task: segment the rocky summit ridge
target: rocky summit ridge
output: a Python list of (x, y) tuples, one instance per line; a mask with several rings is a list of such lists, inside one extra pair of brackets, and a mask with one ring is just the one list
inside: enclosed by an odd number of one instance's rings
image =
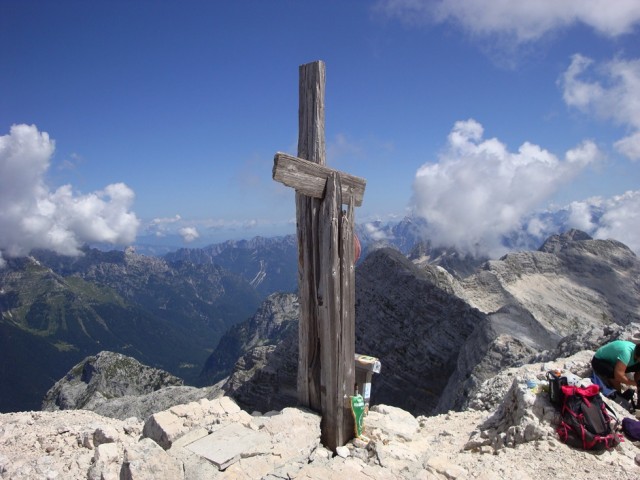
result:
[[(279, 411), (247, 413), (229, 397), (204, 398), (156, 412), (144, 420), (136, 418), (114, 419), (86, 410), (8, 413), (0, 415), (0, 474), (3, 479), (93, 479), (167, 480), (287, 478), (313, 479), (342, 478), (369, 480), (382, 479), (484, 480), (497, 479), (576, 479), (596, 477), (605, 480), (640, 478), (640, 446), (627, 439), (611, 450), (596, 453), (573, 449), (559, 441), (555, 431), (559, 412), (549, 401), (547, 392), (543, 389), (545, 372), (551, 368), (571, 372), (587, 382), (592, 351), (584, 350), (571, 356), (507, 369), (483, 383), (470, 400), (471, 407), (464, 411), (417, 417), (399, 408), (383, 404), (373, 405), (365, 419), (364, 435), (331, 453), (320, 444), (320, 416), (303, 408), (289, 407)], [(619, 419), (631, 415), (611, 404)]]
[(494, 312), (506, 305), (517, 305), (531, 313), (547, 331), (564, 336), (586, 326), (614, 323), (623, 325), (640, 320), (640, 306), (638, 302), (640, 287), (640, 263), (634, 253), (625, 245), (614, 240), (595, 240), (579, 230), (571, 230), (564, 234), (551, 236), (538, 250), (508, 254), (499, 260), (489, 261), (476, 273), (461, 282), (464, 298), (473, 306), (484, 312)]
[[(213, 370), (239, 354), (228, 378), (204, 390), (172, 384), (172, 378), (131, 363), (127, 366), (141, 373), (142, 381), (133, 381), (107, 365), (123, 363), (118, 356), (101, 366), (94, 360), (79, 364), (51, 390), (48, 405), (54, 409), (67, 404), (93, 409), (44, 412), (24, 412), (0, 415), (0, 474), (2, 478), (179, 479), (220, 478), (323, 478), (528, 479), (582, 478), (623, 479), (640, 478), (639, 447), (628, 439), (610, 451), (597, 454), (573, 449), (559, 442), (555, 430), (559, 415), (543, 390), (545, 373), (552, 368), (570, 372), (587, 382), (593, 350), (616, 338), (638, 339), (640, 324), (640, 264), (634, 254), (620, 242), (595, 240), (576, 230), (552, 237), (536, 252), (519, 252), (486, 263), (474, 273), (462, 277), (417, 258), (409, 259), (396, 250), (382, 248), (371, 253), (356, 269), (356, 351), (380, 357), (383, 371), (374, 377), (371, 413), (365, 419), (365, 440), (356, 440), (332, 453), (320, 445), (320, 417), (296, 406), (294, 381), (297, 355), (297, 298), (292, 294), (272, 294), (254, 316), (226, 333), (221, 347), (211, 356)], [(618, 417), (630, 416), (614, 404)]]

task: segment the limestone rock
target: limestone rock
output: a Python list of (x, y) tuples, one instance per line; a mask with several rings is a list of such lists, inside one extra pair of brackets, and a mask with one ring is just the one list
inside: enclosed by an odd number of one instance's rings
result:
[[(542, 413), (546, 406), (544, 393), (531, 391), (523, 380), (542, 373), (545, 368), (558, 367), (580, 372), (592, 352), (587, 351), (570, 358), (505, 370), (498, 375), (512, 380), (502, 393), (504, 400), (491, 412), (471, 410), (417, 418), (395, 407), (375, 404), (364, 421), (367, 437), (347, 444), (335, 456), (320, 445), (320, 416), (301, 408), (287, 408), (279, 412), (250, 416), (227, 397), (212, 401), (204, 400), (174, 407), (161, 413), (178, 418), (188, 430), (166, 450), (151, 439), (128, 434), (133, 428), (131, 419), (124, 421), (103, 417), (88, 411), (28, 412), (0, 415), (0, 471), (3, 477), (18, 480), (68, 478), (191, 480), (207, 479), (350, 478), (354, 480), (508, 478), (554, 480), (558, 478), (580, 478), (577, 472), (597, 471), (600, 479), (637, 478), (639, 471), (635, 461), (637, 446), (625, 441), (613, 450), (596, 455), (575, 450), (559, 442), (553, 431), (553, 416)], [(200, 452), (194, 446), (203, 440), (210, 445), (233, 449), (226, 462), (212, 463), (210, 447)], [(99, 436), (115, 441), (92, 446), (81, 445), (81, 432), (99, 432)], [(230, 432), (236, 432), (253, 441), (220, 443)], [(487, 380), (478, 391), (488, 393), (492, 387)]]
[(248, 320), (232, 327), (223, 336), (215, 350), (207, 360), (202, 370), (201, 377), (208, 384), (217, 382), (230, 374), (237, 360), (250, 350), (267, 345), (275, 345), (285, 338), (292, 327), (298, 320), (299, 306), (297, 295), (289, 293), (274, 293), (265, 300), (255, 314)]
[(201, 400), (218, 398), (224, 394), (220, 384), (201, 388), (189, 386), (169, 386), (149, 393), (138, 395), (131, 395), (110, 399), (106, 399), (92, 406), (91, 410), (102, 415), (114, 418), (125, 419), (132, 417), (144, 420), (154, 413), (171, 408), (176, 405), (184, 404)]
[(132, 396), (144, 394), (155, 391), (167, 386), (182, 385), (183, 381), (165, 371), (145, 366), (133, 358), (118, 353), (103, 351), (92, 357), (88, 357), (76, 365), (48, 391), (43, 401), (42, 410), (93, 408), (98, 404), (113, 397)]
[(123, 420), (133, 417), (144, 420), (154, 413), (162, 411), (179, 404), (184, 404), (205, 398), (212, 399), (223, 395), (221, 385), (199, 388), (182, 385), (183, 381), (167, 372), (140, 364), (137, 360), (118, 353), (104, 351), (95, 356), (88, 357), (74, 367), (50, 389), (43, 401), (42, 409), (50, 411), (61, 409), (88, 409), (105, 416)]
[(144, 425), (143, 436), (153, 439), (156, 443), (165, 449), (170, 448), (176, 441), (196, 428), (206, 428), (210, 431), (214, 431), (223, 420), (238, 422), (248, 426), (251, 421), (251, 416), (239, 408), (235, 401), (228, 397), (223, 397), (210, 400), (202, 399), (198, 402), (194, 402), (184, 405), (178, 405), (164, 411), (155, 414), (148, 418)]
[(586, 327), (616, 323), (624, 325), (640, 321), (639, 284), (628, 279), (637, 278), (640, 273), (640, 262), (634, 253), (626, 246), (613, 240), (594, 240), (583, 232), (572, 230), (564, 234), (550, 237), (538, 251), (510, 253), (499, 260), (486, 262), (481, 271), (462, 281), (466, 299), (472, 305), (487, 313), (496, 311), (508, 304), (517, 304), (529, 311), (548, 331), (564, 336)]
[(532, 362), (545, 361), (549, 361), (558, 358), (571, 356), (583, 350), (596, 350), (603, 345), (617, 339), (622, 339), (637, 342), (637, 338), (640, 331), (640, 323), (633, 322), (626, 325), (606, 324), (608, 325), (598, 325), (579, 330), (563, 338), (556, 347), (548, 351), (543, 352), (531, 359)]
[(122, 476), (118, 478), (125, 480), (142, 480), (171, 479), (180, 480), (185, 478), (183, 470), (182, 463), (165, 452), (160, 446), (150, 439), (144, 437), (136, 444), (132, 445), (125, 450), (124, 457), (122, 463)]
[(366, 425), (375, 425), (376, 429), (383, 431), (388, 435), (407, 441), (410, 441), (415, 435), (419, 428), (419, 424), (415, 417), (407, 412), (399, 408), (386, 405), (373, 405), (365, 419), (365, 436), (373, 428)]
[(383, 373), (373, 378), (372, 402), (394, 405), (411, 412), (415, 415), (431, 413), (445, 389), (450, 376), (454, 373), (460, 348), (470, 337), (476, 328), (484, 328), (487, 324), (486, 316), (457, 297), (439, 288), (433, 284), (429, 275), (396, 251), (388, 249), (380, 249), (369, 255), (356, 271), (356, 352), (378, 357), (381, 361)]
[[(482, 383), (508, 367), (570, 355), (586, 348), (593, 349), (620, 334), (629, 335), (611, 322), (628, 325), (640, 319), (640, 281), (640, 262), (628, 248), (616, 241), (593, 240), (581, 232), (572, 231), (550, 239), (539, 251), (512, 253), (499, 260), (486, 262), (476, 274), (457, 278), (417, 258), (412, 263), (396, 250), (381, 248), (370, 254), (356, 269), (356, 351), (381, 358), (383, 373), (373, 377), (372, 402), (397, 406), (417, 415), (465, 409)], [(297, 332), (295, 320), (290, 320), (290, 327), (258, 345), (255, 341), (247, 346), (223, 388), (246, 409), (263, 411), (296, 405)], [(254, 331), (265, 330), (270, 322), (266, 315), (264, 327), (254, 318)], [(243, 328), (247, 337), (255, 338), (247, 324)], [(265, 311), (283, 310), (273, 305)]]
[(98, 446), (95, 450), (93, 462), (88, 475), (89, 480), (118, 480), (120, 477), (120, 455), (118, 445), (114, 443), (106, 443)]

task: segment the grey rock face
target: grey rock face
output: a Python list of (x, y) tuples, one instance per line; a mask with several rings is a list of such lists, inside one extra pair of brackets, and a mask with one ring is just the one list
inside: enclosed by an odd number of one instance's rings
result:
[[(356, 352), (380, 357), (383, 371), (373, 379), (372, 402), (398, 406), (415, 414), (428, 414), (466, 408), (470, 397), (482, 382), (509, 367), (545, 357), (572, 354), (585, 348), (593, 349), (620, 334), (612, 319), (626, 324), (635, 319), (640, 308), (638, 281), (639, 263), (634, 254), (618, 242), (590, 240), (584, 233), (575, 231), (548, 242), (545, 251), (511, 254), (498, 261), (488, 262), (481, 271), (463, 280), (457, 279), (440, 268), (421, 262), (410, 262), (396, 250), (380, 249), (370, 254), (356, 270)], [(251, 409), (262, 410), (295, 404), (297, 345), (297, 326), (293, 319), (288, 334), (258, 347), (254, 340), (241, 348), (245, 353), (238, 362), (225, 388), (229, 395), (243, 395), (237, 401)], [(264, 310), (266, 317), (258, 320), (265, 323), (274, 306)], [(559, 342), (568, 333), (574, 338)], [(604, 307), (611, 315), (598, 313)], [(609, 272), (609, 276), (601, 277), (601, 272)]]
[(575, 241), (593, 240), (590, 236), (584, 232), (575, 229), (571, 229), (563, 234), (558, 235), (554, 235), (548, 238), (538, 250), (542, 252), (553, 253), (558, 253)]
[(467, 278), (461, 282), (465, 292), (465, 298), (470, 304), (487, 313), (495, 312), (506, 305), (518, 305), (526, 310), (549, 332), (562, 336), (593, 326), (603, 326), (612, 323), (623, 325), (640, 320), (640, 262), (634, 253), (624, 245), (613, 240), (593, 240), (584, 233), (573, 230), (563, 235), (553, 236), (537, 252), (522, 252), (509, 254), (499, 260), (487, 262), (478, 273)]
[(298, 321), (299, 311), (299, 305), (297, 295), (288, 293), (276, 293), (269, 296), (250, 319), (233, 327), (223, 336), (215, 350), (207, 360), (201, 374), (202, 381), (206, 384), (214, 383), (229, 375), (238, 359), (246, 352), (257, 347), (264, 347), (277, 344), (285, 338), (294, 324)]
[(200, 388), (189, 386), (168, 386), (149, 393), (137, 395), (127, 395), (95, 403), (91, 408), (94, 412), (107, 417), (123, 420), (133, 417), (142, 420), (160, 411), (182, 404), (198, 401), (202, 399), (216, 399), (224, 394), (219, 384), (214, 386)]
[(224, 384), (223, 389), (226, 395), (233, 397), (242, 407), (249, 411), (258, 411), (265, 412), (297, 405), (297, 361), (298, 353), (297, 322), (287, 336), (276, 345), (255, 347), (241, 357), (236, 364), (233, 372)]
[(586, 350), (590, 350), (595, 351), (601, 346), (612, 341), (620, 339), (637, 342), (640, 340), (640, 323), (632, 323), (624, 326), (612, 324), (603, 326), (593, 326), (581, 331), (576, 332), (561, 339), (554, 348), (540, 353), (531, 359), (531, 361), (541, 362), (542, 361), (550, 361), (556, 358), (572, 356), (581, 351)]
[[(522, 252), (508, 255), (497, 261), (487, 262), (481, 271), (459, 282), (454, 281), (451, 291), (488, 314), (489, 328), (478, 328), (466, 344), (462, 346), (457, 368), (438, 402), (436, 412), (465, 408), (469, 397), (481, 383), (507, 367), (528, 362), (535, 358), (542, 358), (541, 353), (547, 351), (545, 358), (570, 355), (586, 348), (594, 349), (624, 333), (615, 327), (615, 322), (624, 325), (637, 320), (640, 309), (640, 292), (637, 281), (640, 264), (635, 255), (626, 246), (614, 241), (595, 241), (583, 232), (574, 230), (562, 235), (551, 237), (538, 252)], [(564, 335), (570, 335), (563, 348), (557, 349), (558, 344)]]
[[(430, 413), (436, 405), (452, 375), (456, 372), (463, 378), (469, 377), (469, 370), (476, 366), (477, 360), (461, 361), (461, 355), (466, 351), (462, 347), (478, 328), (490, 337), (495, 336), (487, 317), (452, 294), (434, 285), (433, 272), (418, 268), (397, 251), (390, 249), (380, 249), (370, 254), (357, 271), (356, 286), (356, 352), (377, 356), (383, 364), (383, 373), (374, 377), (372, 402), (391, 404), (415, 413)], [(298, 344), (297, 319), (297, 303), (291, 303), (289, 296), (275, 296), (270, 299), (271, 305), (261, 310), (262, 314), (288, 311), (287, 328), (273, 329), (272, 323), (283, 326), (283, 322), (266, 320), (270, 315), (257, 317), (234, 329), (250, 339), (240, 349), (245, 352), (235, 364), (233, 372), (224, 385), (225, 394), (232, 396), (246, 409), (264, 411), (295, 405), (297, 401), (296, 391)], [(468, 349), (480, 358), (487, 349), (485, 344)], [(276, 337), (267, 338), (250, 332), (255, 330), (276, 332)], [(443, 286), (450, 277), (438, 270), (435, 278), (442, 278)], [(475, 377), (479, 382), (490, 373), (480, 370)], [(262, 338), (262, 344), (257, 343), (256, 338)]]
[(372, 402), (391, 404), (417, 414), (426, 414), (432, 411), (456, 368), (461, 348), (479, 325), (487, 325), (486, 316), (457, 297), (434, 285), (430, 274), (420, 269), (398, 252), (390, 249), (380, 249), (369, 255), (356, 272), (356, 352), (377, 357), (382, 361), (382, 371), (373, 381)]
[(212, 399), (222, 396), (223, 392), (219, 384), (203, 388), (182, 385), (182, 380), (165, 371), (145, 366), (134, 359), (117, 353), (104, 351), (95, 356), (89, 357), (75, 366), (49, 390), (42, 403), (42, 410), (49, 411), (77, 409), (90, 410), (107, 417), (123, 420), (130, 418), (145, 419), (155, 413), (177, 405), (207, 399)]
[(492, 377), (505, 368), (519, 363), (533, 356), (538, 350), (511, 335), (497, 333), (489, 318), (489, 326), (477, 328), (461, 348), (455, 370), (449, 378), (436, 406), (431, 413), (442, 413), (452, 410), (460, 411), (467, 408), (470, 397), (484, 381)]

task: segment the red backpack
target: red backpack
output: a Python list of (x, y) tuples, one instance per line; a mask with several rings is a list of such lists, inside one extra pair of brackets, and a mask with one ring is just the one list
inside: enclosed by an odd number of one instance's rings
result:
[(584, 387), (562, 385), (563, 399), (561, 410), (561, 422), (556, 430), (561, 440), (571, 446), (588, 450), (601, 450), (613, 448), (620, 443), (622, 436), (616, 432), (618, 421), (614, 413), (605, 403), (602, 399), (597, 385), (591, 385)]

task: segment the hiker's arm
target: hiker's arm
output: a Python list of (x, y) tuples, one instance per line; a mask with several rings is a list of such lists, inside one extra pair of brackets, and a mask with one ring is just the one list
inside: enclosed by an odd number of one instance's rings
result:
[(618, 360), (615, 365), (614, 370), (614, 377), (612, 382), (612, 386), (617, 389), (620, 388), (620, 384), (631, 385), (635, 385), (635, 382), (629, 379), (625, 374), (626, 366), (623, 362)]

